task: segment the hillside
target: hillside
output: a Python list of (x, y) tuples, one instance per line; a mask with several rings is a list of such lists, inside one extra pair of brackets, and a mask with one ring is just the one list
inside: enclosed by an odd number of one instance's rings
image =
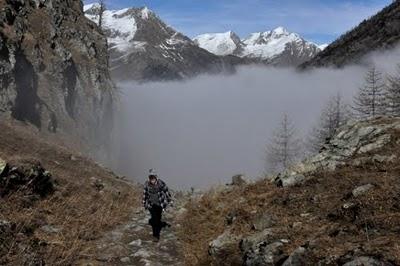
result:
[(187, 211), (182, 220), (183, 227), (180, 233), (183, 242), (187, 265), (392, 265), (400, 265), (399, 241), (400, 237), (399, 173), (400, 118), (379, 118), (370, 121), (350, 123), (339, 130), (336, 136), (329, 141), (320, 153), (280, 175), (272, 182), (266, 179), (245, 185), (231, 186), (212, 190), (186, 204)]
[(94, 24), (85, 18), (81, 1), (62, 0), (40, 1), (12, 1), (0, 0), (0, 117), (13, 118), (34, 125), (44, 133), (63, 134), (96, 150), (107, 143), (110, 134), (112, 121), (114, 100), (114, 87), (109, 74), (108, 66), (107, 43), (105, 38)]
[(140, 205), (140, 189), (122, 180), (113, 173), (70, 149), (55, 143), (44, 140), (20, 123), (5, 123), (3, 120), (0, 124), (0, 265), (79, 265), (85, 261), (95, 261), (98, 255), (97, 244), (106, 233), (119, 225), (127, 223), (133, 214), (136, 207)]
[(360, 63), (362, 57), (373, 51), (378, 51), (393, 48), (400, 42), (400, 1), (392, 1), (394, 2), (371, 18), (365, 20), (359, 25), (342, 36), (331, 44), (315, 57), (301, 66), (302, 68), (315, 67), (325, 67), (330, 66), (341, 67), (349, 64)]
[[(119, 10), (105, 10), (102, 29), (108, 39), (109, 44), (110, 62), (110, 67), (113, 78), (117, 81), (130, 80), (145, 81), (182, 79), (205, 73), (213, 74), (217, 73), (234, 71), (234, 65), (242, 63), (242, 60), (233, 56), (221, 57), (215, 55), (199, 47), (189, 38), (167, 25), (152, 11), (145, 7), (140, 8), (127, 8)], [(95, 23), (99, 24), (99, 4), (91, 4), (84, 7), (86, 16)]]

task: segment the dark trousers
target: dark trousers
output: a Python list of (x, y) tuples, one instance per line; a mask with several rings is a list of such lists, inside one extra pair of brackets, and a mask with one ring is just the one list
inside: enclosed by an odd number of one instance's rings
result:
[(153, 205), (150, 210), (151, 218), (149, 221), (150, 225), (152, 226), (153, 232), (153, 236), (157, 238), (159, 238), (162, 227), (164, 227), (164, 223), (161, 221), (162, 217), (162, 207), (157, 205)]

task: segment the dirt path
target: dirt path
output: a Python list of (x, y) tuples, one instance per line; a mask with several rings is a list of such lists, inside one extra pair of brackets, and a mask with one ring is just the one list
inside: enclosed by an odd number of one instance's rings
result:
[(148, 221), (150, 217), (149, 213), (143, 209), (138, 209), (133, 216), (129, 223), (110, 232), (101, 240), (98, 246), (97, 265), (125, 265), (149, 266), (182, 265), (180, 252), (179, 242), (176, 236), (175, 231), (176, 227), (180, 225), (173, 221), (180, 207), (172, 207), (163, 215), (163, 219), (173, 226), (165, 229), (161, 232), (161, 240), (157, 243), (153, 242), (152, 231)]

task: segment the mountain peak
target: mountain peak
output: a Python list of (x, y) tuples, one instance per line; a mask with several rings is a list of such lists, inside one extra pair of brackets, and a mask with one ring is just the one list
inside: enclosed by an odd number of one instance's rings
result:
[(280, 26), (276, 28), (271, 32), (277, 35), (288, 35), (289, 33), (286, 28), (285, 28), (281, 26)]
[(154, 12), (150, 10), (147, 6), (143, 7), (141, 9), (141, 15), (142, 19), (148, 19), (150, 15), (154, 14)]
[(241, 41), (237, 34), (232, 31), (221, 33), (211, 33), (199, 35), (193, 39), (196, 44), (200, 47), (214, 54), (222, 56), (227, 55), (233, 54), (241, 45)]

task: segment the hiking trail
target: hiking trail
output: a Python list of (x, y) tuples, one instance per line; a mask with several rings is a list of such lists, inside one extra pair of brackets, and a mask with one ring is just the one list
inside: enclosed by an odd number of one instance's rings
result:
[(120, 265), (125, 266), (129, 265), (146, 266), (183, 265), (181, 254), (178, 252), (181, 250), (179, 240), (176, 235), (175, 229), (180, 226), (175, 220), (181, 205), (177, 202), (175, 206), (168, 208), (167, 212), (163, 212), (163, 220), (172, 225), (171, 227), (162, 229), (161, 238), (158, 243), (153, 242), (152, 231), (151, 227), (148, 223), (150, 216), (149, 212), (141, 207), (137, 209), (131, 219), (127, 224), (123, 225), (108, 233), (101, 239), (97, 247), (98, 249), (96, 260), (99, 265)]

